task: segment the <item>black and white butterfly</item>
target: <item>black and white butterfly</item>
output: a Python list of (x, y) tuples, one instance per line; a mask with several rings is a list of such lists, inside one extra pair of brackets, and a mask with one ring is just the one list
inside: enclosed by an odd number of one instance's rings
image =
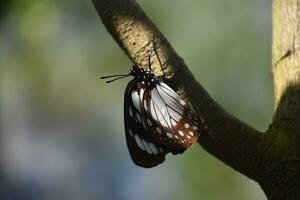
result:
[(134, 65), (127, 75), (117, 75), (102, 77), (102, 79), (109, 78), (116, 78), (106, 82), (111, 82), (131, 75), (135, 78), (128, 83), (125, 93), (124, 100), (124, 115), (126, 139), (129, 152), (134, 163), (139, 166), (147, 168), (153, 167), (161, 163), (165, 160), (165, 155), (170, 152), (174, 154), (183, 153), (193, 142), (198, 141), (200, 125), (197, 121), (197, 116), (190, 108), (186, 102), (171, 88), (149, 70), (144, 69)]

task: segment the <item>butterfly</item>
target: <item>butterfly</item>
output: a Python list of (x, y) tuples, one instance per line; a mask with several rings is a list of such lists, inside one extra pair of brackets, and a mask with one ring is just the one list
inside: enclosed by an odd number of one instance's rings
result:
[(182, 153), (195, 142), (197, 141), (200, 134), (200, 124), (197, 120), (197, 116), (184, 100), (170, 87), (154, 74), (150, 70), (144, 69), (134, 64), (128, 74), (107, 76), (101, 77), (102, 79), (111, 78), (115, 78), (106, 82), (107, 83), (130, 76), (134, 77), (127, 85), (124, 97), (124, 115), (126, 139), (127, 144), (130, 155), (134, 163), (139, 166), (147, 168), (153, 167), (164, 162), (166, 154), (170, 152), (175, 155)]

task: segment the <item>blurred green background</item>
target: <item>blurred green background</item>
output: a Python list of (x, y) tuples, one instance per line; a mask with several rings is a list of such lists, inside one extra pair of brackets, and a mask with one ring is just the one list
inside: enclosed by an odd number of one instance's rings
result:
[[(7, 0), (0, 3), (0, 15), (0, 149), (0, 199), (11, 200), (17, 199), (28, 200), (58, 200), (62, 199), (117, 200), (175, 200), (180, 199), (199, 200), (262, 200), (266, 198), (258, 185), (244, 176), (236, 172), (207, 153), (198, 144), (194, 145), (181, 156), (168, 155), (164, 164), (152, 169), (137, 168), (132, 162), (127, 151), (123, 121), (123, 95), (128, 80), (122, 80), (108, 85), (98, 78), (103, 75), (126, 73), (132, 64), (106, 31), (90, 1), (42, 0)], [(198, 80), (225, 109), (247, 123), (261, 130), (265, 130), (272, 118), (273, 96), (271, 65), (271, 0), (223, 0), (191, 0), (187, 1), (175, 0), (139, 0), (140, 5), (165, 35), (177, 51), (184, 59)]]

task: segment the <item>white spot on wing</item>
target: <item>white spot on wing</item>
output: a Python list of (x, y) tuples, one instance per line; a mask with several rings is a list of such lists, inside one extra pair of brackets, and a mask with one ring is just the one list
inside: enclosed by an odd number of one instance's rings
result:
[(186, 105), (185, 100), (184, 102), (181, 98), (180, 100), (180, 104), (184, 106)]
[(198, 130), (198, 127), (197, 126), (193, 126), (194, 131), (195, 130)]
[(140, 89), (140, 93), (139, 98), (140, 96), (140, 102), (143, 102), (144, 91), (146, 91), (144, 89)]
[(178, 131), (179, 135), (184, 136), (184, 135), (183, 131), (180, 130)]
[(133, 107), (129, 107), (129, 114), (131, 117), (135, 117), (133, 115), (132, 108)]
[(170, 139), (173, 138), (172, 134), (168, 132), (166, 133), (167, 135)]
[(189, 128), (190, 127), (188, 123), (185, 123), (184, 126), (185, 128)]
[(131, 128), (130, 130), (130, 127), (128, 131), (130, 136), (133, 137), (133, 134)]
[(192, 136), (194, 135), (192, 131), (187, 132)]
[(144, 104), (144, 108), (146, 112), (147, 110), (148, 109), (146, 99), (143, 104)]
[(163, 152), (163, 150), (160, 146), (159, 148), (159, 151), (162, 152)]
[(154, 154), (158, 154), (158, 151), (156, 147), (153, 143), (149, 143), (149, 146)]
[(151, 148), (150, 148), (148, 143), (143, 139), (142, 140), (142, 141), (145, 147), (148, 154), (152, 154), (153, 152), (151, 150)]
[(137, 144), (139, 148), (143, 150), (144, 151), (145, 151), (145, 147), (142, 142), (140, 138), (136, 133), (134, 136), (134, 137)]
[(132, 91), (131, 95), (133, 103), (133, 104), (138, 111), (141, 112), (140, 108), (140, 104), (138, 92), (136, 91)]
[(149, 126), (152, 126), (152, 123), (150, 119), (148, 119), (146, 120)]
[(144, 99), (144, 95), (145, 89), (141, 88), (143, 89), (140, 89), (139, 93), (140, 101), (142, 104), (142, 105), (147, 112), (147, 106), (146, 102), (147, 104), (146, 100), (142, 100)]
[(156, 129), (157, 133), (162, 134), (162, 129), (158, 127), (156, 127)]
[(171, 119), (171, 122), (172, 126), (176, 126), (177, 124), (177, 122), (175, 120)]

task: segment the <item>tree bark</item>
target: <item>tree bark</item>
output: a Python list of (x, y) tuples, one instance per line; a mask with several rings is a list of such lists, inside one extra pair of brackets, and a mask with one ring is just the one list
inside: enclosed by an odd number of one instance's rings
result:
[(275, 104), (274, 119), (268, 130), (264, 134), (258, 131), (237, 119), (225, 111), (214, 101), (200, 84), (196, 81), (184, 62), (174, 50), (167, 40), (134, 0), (92, 0), (105, 26), (115, 40), (133, 62), (142, 67), (147, 68), (147, 61), (150, 41), (154, 36), (156, 40), (156, 48), (159, 56), (163, 63), (163, 68), (159, 65), (158, 60), (152, 60), (153, 72), (162, 78), (184, 98), (190, 103), (195, 110), (204, 120), (208, 131), (201, 133), (199, 143), (211, 154), (238, 171), (259, 183), (269, 199), (300, 199), (299, 141), (300, 123), (299, 119), (300, 107), (299, 79), (300, 75), (298, 61), (298, 51), (299, 37), (298, 39), (300, 13), (299, 8), (299, 0), (274, 0), (273, 5), (274, 30), (273, 35), (273, 67), (275, 94)]
[(267, 132), (270, 139), (274, 141), (268, 151), (270, 156), (266, 157), (267, 163), (271, 163), (271, 167), (267, 171), (264, 183), (260, 183), (265, 192), (270, 199), (300, 199), (300, 145), (300, 140), (299, 136), (300, 132), (300, 89), (299, 85), (300, 69), (299, 63), (300, 59), (299, 51), (300, 39), (299, 35), (300, 11), (300, 0), (273, 0), (273, 35), (272, 58), (272, 68), (274, 79), (275, 102), (274, 115), (273, 121), (271, 127)]

